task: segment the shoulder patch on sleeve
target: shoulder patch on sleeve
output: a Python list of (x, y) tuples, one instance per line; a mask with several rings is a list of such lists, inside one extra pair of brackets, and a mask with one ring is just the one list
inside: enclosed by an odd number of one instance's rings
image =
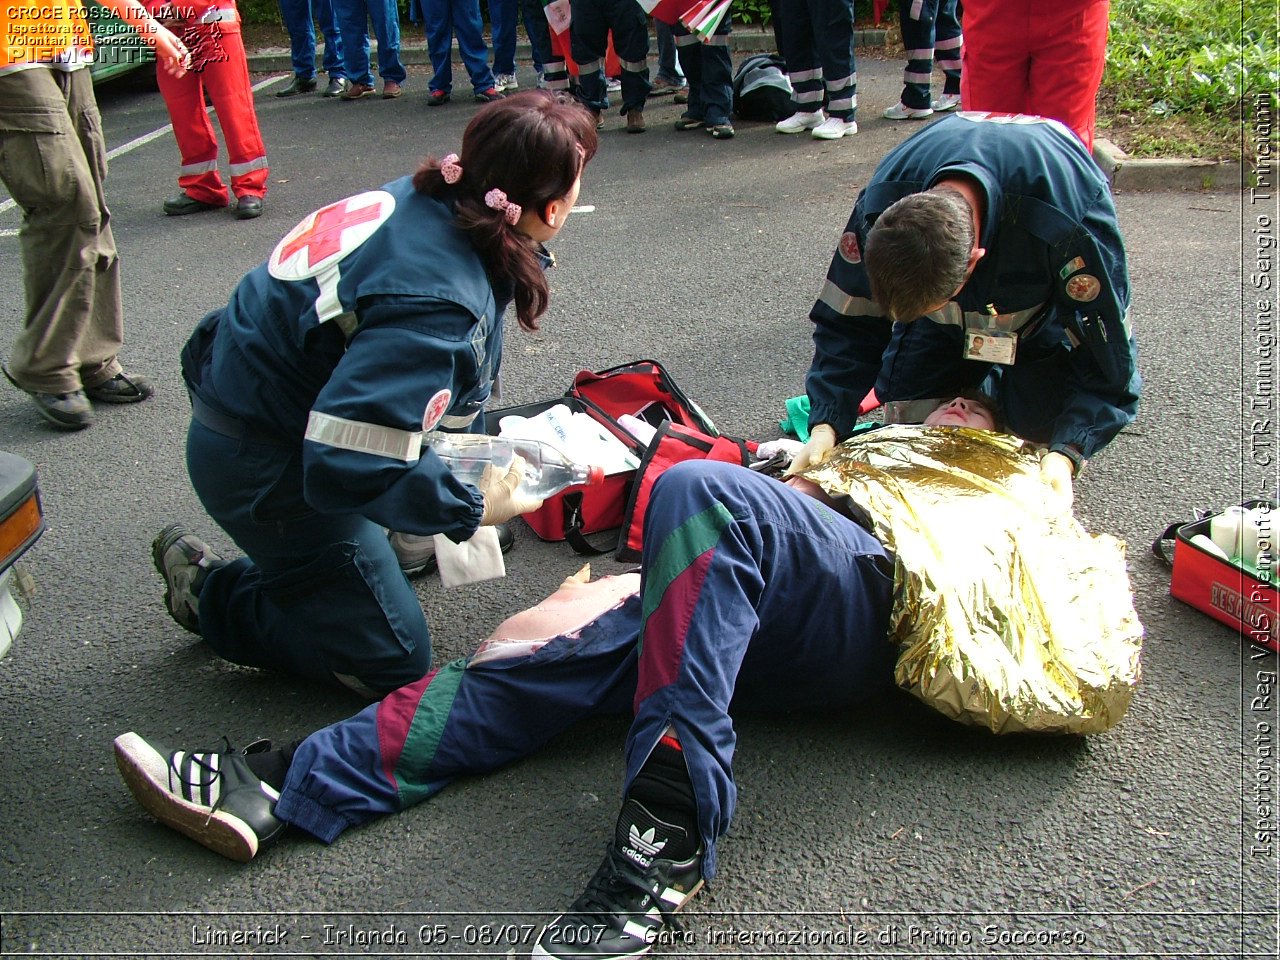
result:
[(843, 234), (840, 240), (839, 247), (839, 252), (841, 256), (846, 262), (853, 263), (860, 263), (862, 259), (860, 249), (859, 241), (856, 233), (852, 231), (848, 231)]
[(1073, 274), (1083, 270), (1086, 264), (1083, 257), (1077, 256), (1071, 260), (1064, 264), (1059, 273), (1060, 278), (1064, 280)]
[(432, 396), (428, 402), (424, 411), (422, 426), (424, 432), (431, 431), (441, 420), (448, 408), (452, 398), (451, 392), (447, 389), (442, 389)]
[(1080, 273), (1070, 278), (1065, 285), (1065, 291), (1068, 297), (1078, 302), (1090, 302), (1096, 299), (1101, 291), (1101, 282), (1091, 274)]
[(293, 281), (314, 277), (359, 247), (389, 218), (396, 205), (394, 197), (386, 191), (376, 190), (361, 193), (329, 205), (309, 214), (277, 244), (268, 261), (268, 272), (277, 279)]

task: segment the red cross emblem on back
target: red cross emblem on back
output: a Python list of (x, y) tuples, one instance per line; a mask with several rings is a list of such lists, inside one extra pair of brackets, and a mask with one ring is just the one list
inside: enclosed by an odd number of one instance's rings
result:
[(287, 242), (281, 251), (281, 260), (287, 260), (300, 251), (306, 250), (309, 267), (341, 250), (341, 240), (343, 232), (350, 227), (379, 218), (379, 210), (377, 204), (352, 210), (348, 206), (350, 198), (324, 208), (317, 212), (310, 228)]
[(299, 279), (310, 276), (335, 259), (352, 251), (372, 235), (394, 210), (395, 198), (383, 191), (370, 191), (337, 202), (320, 209), (299, 224), (277, 245), (269, 262), (270, 273), (285, 279)]

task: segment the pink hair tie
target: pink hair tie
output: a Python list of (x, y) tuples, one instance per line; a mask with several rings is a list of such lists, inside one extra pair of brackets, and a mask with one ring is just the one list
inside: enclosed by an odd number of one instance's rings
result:
[(485, 194), (485, 205), (492, 209), (505, 212), (505, 218), (509, 224), (514, 225), (518, 222), (522, 212), (522, 207), (518, 204), (509, 201), (504, 191), (498, 188), (493, 188)]
[(456, 153), (451, 153), (444, 157), (440, 162), (439, 168), (445, 182), (449, 184), (456, 184), (462, 176), (463, 170), (458, 162), (459, 157)]

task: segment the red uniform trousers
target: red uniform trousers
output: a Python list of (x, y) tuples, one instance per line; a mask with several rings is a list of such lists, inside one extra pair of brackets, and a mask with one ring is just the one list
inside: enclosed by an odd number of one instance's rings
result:
[(217, 166), (218, 144), (205, 104), (206, 91), (215, 108), (227, 147), (232, 190), (236, 196), (265, 196), (268, 172), (265, 148), (257, 121), (238, 13), (232, 0), (221, 0), (190, 6), (148, 3), (153, 11), (179, 13), (183, 22), (177, 24), (167, 21), (191, 51), (191, 70), (179, 79), (162, 70), (156, 71), (160, 89), (166, 103), (182, 160), (178, 181), (186, 195), (205, 203), (226, 205), (230, 198)]
[(1050, 3), (1039, 0), (965, 0), (963, 7), (964, 44), (961, 78), (962, 110), (1031, 114), (1055, 118), (1068, 126), (1092, 150), (1096, 116), (1096, 97), (1104, 69), (1110, 0), (1060, 0)]

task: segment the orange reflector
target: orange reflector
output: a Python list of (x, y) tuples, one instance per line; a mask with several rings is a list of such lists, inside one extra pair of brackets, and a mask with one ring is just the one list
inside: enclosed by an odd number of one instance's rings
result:
[(42, 527), (42, 513), (37, 493), (33, 491), (9, 516), (0, 521), (0, 566), (5, 566), (36, 538)]

